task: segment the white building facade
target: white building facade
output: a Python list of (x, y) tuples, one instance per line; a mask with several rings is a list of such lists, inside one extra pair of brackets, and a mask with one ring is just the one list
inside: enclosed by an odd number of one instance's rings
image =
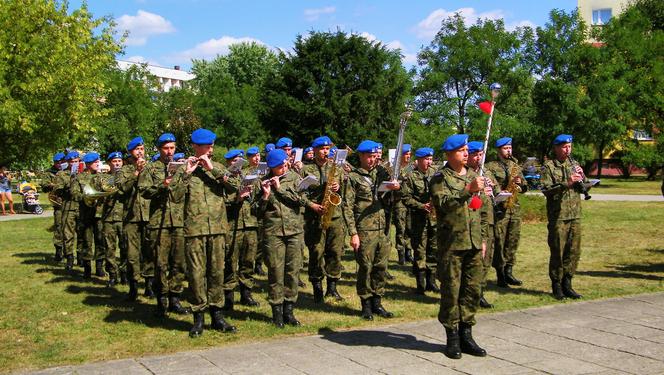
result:
[(173, 88), (185, 88), (187, 82), (195, 78), (195, 75), (186, 71), (181, 70), (179, 66), (175, 66), (174, 68), (166, 68), (154, 65), (146, 64), (135, 62), (121, 60), (117, 60), (117, 65), (120, 70), (125, 71), (134, 65), (145, 66), (149, 73), (157, 77), (162, 90), (166, 92)]

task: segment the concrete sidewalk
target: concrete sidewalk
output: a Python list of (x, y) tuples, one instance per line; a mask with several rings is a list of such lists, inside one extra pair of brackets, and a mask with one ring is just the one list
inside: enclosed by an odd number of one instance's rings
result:
[(664, 374), (664, 296), (664, 292), (605, 300), (571, 303), (511, 312), (481, 315), (474, 331), (476, 340), (487, 349), (489, 355), (483, 359), (466, 355), (460, 360), (447, 359), (442, 353), (445, 341), (442, 326), (433, 320), (387, 326), (374, 329), (324, 333), (315, 336), (299, 337), (162, 356), (157, 356), (55, 368), (36, 372), (40, 374), (313, 374), (584, 374)]

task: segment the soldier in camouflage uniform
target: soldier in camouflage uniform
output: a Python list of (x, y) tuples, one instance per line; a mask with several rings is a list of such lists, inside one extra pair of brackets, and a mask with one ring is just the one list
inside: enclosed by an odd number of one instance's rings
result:
[[(384, 294), (387, 265), (391, 246), (386, 230), (387, 223), (385, 210), (394, 198), (393, 191), (400, 189), (399, 181), (390, 181), (390, 177), (385, 168), (378, 168), (379, 143), (369, 140), (360, 142), (356, 150), (359, 154), (360, 167), (350, 173), (344, 201), (344, 217), (348, 226), (351, 239), (350, 243), (353, 248), (358, 266), (356, 289), (362, 304), (362, 317), (367, 320), (373, 320), (373, 313), (385, 318), (390, 318), (394, 315), (382, 306), (382, 295)], [(383, 182), (386, 191), (382, 192), (378, 191)]]
[(294, 305), (298, 297), (298, 287), (299, 272), (302, 266), (302, 252), (304, 223), (302, 209), (306, 203), (303, 194), (298, 188), (300, 178), (298, 174), (288, 169), (288, 156), (284, 150), (276, 149), (267, 154), (267, 164), (270, 169), (270, 173), (262, 179), (260, 187), (262, 194), (253, 202), (263, 223), (264, 233), (263, 251), (268, 268), (268, 279), (269, 285), (268, 300), (272, 308), (273, 325), (283, 329), (284, 324), (296, 326), (300, 325), (293, 312)]
[[(120, 271), (116, 255), (116, 249), (120, 247), (121, 261), (126, 259), (126, 247), (124, 241), (122, 230), (123, 225), (122, 221), (125, 198), (121, 191), (117, 191), (105, 199), (102, 206), (102, 211), (103, 233), (106, 264), (105, 266), (109, 276), (108, 286), (111, 287), (115, 286), (118, 280), (118, 275)], [(109, 175), (99, 174), (95, 182), (95, 187), (99, 190), (103, 190), (103, 186), (108, 186), (111, 181), (116, 179), (123, 165), (122, 153), (118, 152), (113, 152), (108, 155), (107, 160), (111, 165), (111, 170)]]
[[(482, 202), (481, 213), (483, 220), (486, 220), (488, 228), (487, 232), (489, 235), (484, 238), (486, 245), (486, 251), (482, 259), (483, 265), (483, 272), (480, 297), (479, 306), (483, 308), (491, 308), (494, 306), (486, 300), (483, 293), (486, 287), (488, 273), (493, 264), (494, 242), (494, 214), (493, 191), (492, 187), (498, 185), (490, 171), (486, 170), (484, 175), (485, 179), (485, 183), (484, 194), (481, 194)], [(467, 167), (471, 170), (478, 174), (480, 173), (480, 168), (483, 152), (484, 143), (477, 141), (468, 142), (468, 158)]]
[(73, 271), (74, 255), (76, 249), (77, 235), (77, 227), (79, 206), (78, 202), (74, 200), (71, 190), (73, 179), (78, 170), (80, 159), (80, 154), (76, 151), (69, 151), (66, 156), (65, 159), (68, 164), (68, 169), (58, 172), (54, 178), (53, 189), (57, 196), (62, 197), (62, 211), (61, 215), (62, 221), (61, 233), (62, 241), (63, 255), (66, 260), (65, 270), (69, 271)]
[(312, 143), (314, 154), (314, 161), (304, 165), (302, 175), (306, 176), (311, 175), (317, 178), (319, 184), (310, 186), (306, 191), (305, 232), (305, 243), (309, 250), (308, 275), (313, 287), (314, 299), (316, 303), (324, 302), (322, 279), (327, 277), (327, 290), (325, 296), (334, 298), (338, 301), (344, 300), (337, 290), (337, 283), (341, 276), (341, 258), (344, 248), (345, 224), (342, 218), (342, 209), (330, 203), (328, 209), (334, 210), (329, 226), (324, 230), (321, 226), (321, 218), (325, 211), (323, 199), (327, 187), (332, 193), (339, 194), (342, 188), (344, 171), (341, 166), (336, 166), (336, 176), (334, 181), (327, 181), (334, 164), (334, 160), (329, 158), (332, 141), (328, 136), (322, 136), (315, 139)]
[(126, 202), (124, 206), (123, 231), (127, 248), (127, 275), (130, 287), (128, 296), (128, 300), (132, 301), (136, 300), (138, 292), (138, 281), (140, 277), (145, 277), (145, 297), (153, 298), (152, 283), (154, 275), (154, 258), (147, 228), (147, 224), (149, 220), (149, 200), (144, 198), (139, 194), (138, 185), (138, 179), (146, 165), (144, 142), (141, 137), (136, 137), (128, 143), (127, 150), (131, 155), (127, 164), (123, 166), (115, 180), (115, 184), (119, 191), (125, 196)]
[(168, 168), (176, 149), (176, 140), (174, 135), (170, 133), (164, 133), (157, 139), (157, 145), (159, 149), (159, 159), (147, 165), (139, 177), (138, 184), (139, 193), (146, 199), (150, 199), (148, 230), (152, 242), (155, 265), (155, 283), (154, 287), (157, 298), (157, 305), (156, 316), (166, 318), (167, 310), (178, 314), (186, 314), (190, 312), (180, 304), (180, 296), (183, 290), (185, 275), (183, 214), (184, 204), (184, 186), (174, 176), (174, 171)]
[(431, 166), (434, 150), (427, 147), (416, 149), (417, 167), (405, 177), (402, 187), (403, 203), (409, 210), (410, 226), (409, 237), (411, 241), (411, 246), (414, 251), (413, 270), (416, 280), (418, 294), (424, 295), (426, 291), (441, 292), (435, 281), (436, 273), (437, 253), (436, 220), (432, 208), (430, 188), (429, 183), (435, 172)]
[[(263, 236), (262, 233), (262, 226), (259, 218), (257, 218), (258, 225), (257, 238), (257, 248), (254, 263), (254, 275), (265, 276), (266, 273), (262, 266), (264, 257), (263, 256), (263, 246), (261, 245)], [(253, 174), (258, 174), (259, 166), (260, 161), (261, 163), (261, 155), (260, 151), (258, 147), (253, 146), (247, 149), (247, 159), (249, 163), (248, 168), (248, 173)], [(267, 149), (267, 144), (264, 148)], [(258, 191), (253, 193), (258, 194)]]
[(581, 203), (580, 194), (583, 190), (583, 183), (587, 181), (580, 166), (571, 160), (572, 144), (573, 136), (562, 134), (554, 138), (554, 147), (555, 159), (545, 161), (542, 169), (541, 180), (542, 191), (547, 199), (548, 243), (550, 250), (549, 273), (552, 284), (552, 294), (558, 301), (566, 297), (577, 299), (582, 297), (572, 287), (572, 279), (576, 271), (581, 251), (580, 245), (581, 237)]
[[(53, 227), (53, 243), (55, 250), (54, 260), (58, 262), (62, 261), (63, 257), (62, 228), (62, 204), (56, 204), (52, 202), (54, 214), (53, 215), (54, 220)], [(42, 190), (46, 193), (51, 193), (54, 188), (56, 174), (61, 171), (61, 166), (64, 161), (65, 153), (59, 152), (53, 156), (53, 164), (51, 168), (44, 173), (42, 185)]]
[[(98, 277), (105, 277), (104, 266), (106, 255), (105, 245), (103, 237), (102, 205), (100, 199), (94, 200), (94, 205), (89, 208), (83, 200), (79, 211), (81, 214), (81, 220), (80, 224), (83, 241), (83, 245), (93, 256), (95, 263), (95, 275)], [(83, 177), (87, 177), (85, 184), (99, 191), (103, 191), (102, 187), (97, 188), (96, 182), (102, 173), (100, 169), (101, 165), (100, 158), (98, 153), (88, 153), (93, 156), (87, 160), (97, 159), (92, 162), (86, 162), (86, 171), (78, 176), (83, 182)], [(84, 218), (89, 212), (93, 218), (90, 223)], [(82, 158), (86, 161), (87, 154)], [(94, 244), (94, 253), (91, 249)]]
[[(521, 225), (521, 212), (517, 194), (513, 191), (514, 207), (505, 207), (504, 203), (499, 205), (495, 211), (495, 240), (494, 245), (495, 249), (493, 262), (497, 275), (497, 286), (507, 288), (511, 285), (523, 285), (513, 274), (513, 267), (516, 261), (516, 253), (519, 245)], [(528, 186), (518, 161), (512, 155), (512, 139), (508, 137), (497, 139), (495, 145), (498, 152), (498, 160), (486, 164), (486, 170), (490, 172), (497, 182), (497, 190), (506, 191), (511, 183), (517, 184), (519, 192), (523, 193), (527, 191)]]
[[(396, 199), (393, 208), (393, 223), (395, 227), (395, 243), (397, 251), (399, 264), (403, 265), (408, 262), (412, 263), (414, 261), (412, 253), (414, 249), (411, 241), (409, 229), (410, 229), (410, 211), (404, 203), (402, 199)], [(402, 183), (407, 177), (412, 168), (409, 164), (412, 154), (410, 144), (404, 144), (402, 150), (401, 169), (400, 174)]]
[(482, 259), (485, 252), (485, 244), (483, 239), (489, 235), (487, 225), (479, 210), (470, 209), (469, 205), (475, 194), (484, 189), (484, 179), (465, 167), (468, 158), (467, 145), (468, 135), (458, 134), (447, 138), (443, 146), (448, 162), (433, 178), (431, 182), (432, 199), (437, 218), (438, 249), (440, 258), (438, 267), (441, 284), (441, 298), (438, 319), (445, 328), (447, 339), (445, 355), (454, 359), (461, 358), (461, 352), (477, 356), (486, 356), (486, 351), (477, 345), (472, 336), (472, 327), (475, 323), (475, 314), (478, 308), (483, 271)]
[(212, 322), (211, 327), (222, 332), (235, 332), (236, 328), (225, 320), (222, 308), (224, 304), (224, 264), (226, 240), (228, 233), (228, 227), (225, 198), (230, 187), (225, 180), (226, 169), (220, 164), (211, 160), (216, 136), (212, 131), (205, 129), (198, 129), (191, 133), (191, 142), (195, 156), (187, 159), (186, 167), (179, 169), (173, 179), (177, 179), (180, 172), (185, 191), (184, 219), (185, 225), (184, 230), (186, 247), (187, 275), (191, 292), (191, 302), (194, 323), (189, 333), (190, 337), (198, 337), (203, 333), (204, 319), (204, 312), (209, 307)]

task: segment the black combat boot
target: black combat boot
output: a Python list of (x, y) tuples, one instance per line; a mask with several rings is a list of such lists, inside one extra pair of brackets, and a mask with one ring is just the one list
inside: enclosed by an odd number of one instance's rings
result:
[(565, 296), (562, 290), (562, 288), (560, 282), (556, 280), (557, 281), (552, 281), (552, 294), (555, 299), (559, 300), (563, 300)]
[(153, 289), (153, 282), (154, 278), (152, 277), (145, 277), (145, 288), (144, 295), (145, 297), (150, 299), (155, 297), (155, 295)]
[(425, 270), (415, 269), (414, 269), (416, 280), (417, 290), (416, 288), (416, 293), (420, 295), (425, 295), (426, 287), (426, 277)]
[(288, 324), (292, 326), (300, 326), (301, 322), (295, 318), (293, 310), (294, 310), (294, 303), (289, 301), (284, 301), (283, 306), (283, 320), (285, 324)]
[(400, 265), (404, 265), (406, 264), (405, 255), (404, 251), (398, 251), (398, 264)]
[(564, 295), (565, 296), (574, 299), (578, 299), (582, 298), (582, 295), (578, 294), (572, 287), (572, 276), (570, 275), (566, 275), (563, 277), (562, 284), (562, 291)]
[(63, 251), (61, 246), (55, 245), (54, 244), (55, 250), (54, 261), (57, 262), (61, 262), (63, 259)]
[(129, 291), (127, 297), (127, 301), (128, 301), (132, 302), (137, 300), (138, 296), (138, 282), (135, 280), (129, 280)]
[(274, 325), (278, 328), (284, 328), (284, 321), (283, 306), (282, 304), (278, 304), (276, 305), (272, 305), (272, 321)]
[(157, 298), (157, 304), (155, 314), (156, 317), (161, 318), (165, 318), (167, 315), (168, 297), (165, 296), (160, 294)]
[(204, 328), (204, 313), (201, 311), (197, 312), (193, 312), (193, 325), (189, 332), (189, 336), (192, 338), (196, 338), (201, 336), (203, 334)]
[(512, 265), (506, 265), (504, 268), (504, 273), (505, 281), (510, 285), (514, 285), (518, 286), (522, 285), (522, 281), (519, 280), (514, 277), (512, 271)]
[(83, 262), (81, 254), (79, 251), (77, 251), (76, 256), (76, 265), (80, 267), (83, 266)]
[(84, 274), (84, 278), (87, 279), (91, 279), (92, 275), (92, 270), (91, 261), (89, 260), (84, 260), (83, 262)]
[(426, 269), (426, 291), (430, 291), (436, 293), (440, 293), (440, 290), (436, 283), (435, 275), (434, 275), (430, 269)]
[(117, 283), (117, 275), (113, 273), (109, 273), (109, 279), (107, 283), (107, 286), (110, 287), (114, 287)]
[(446, 346), (444, 354), (449, 358), (454, 359), (459, 359), (462, 357), (460, 345), (460, 341), (459, 332), (456, 328), (452, 329), (448, 328), (445, 328), (446, 336)]
[(247, 306), (254, 307), (258, 307), (260, 304), (253, 298), (252, 293), (250, 288), (242, 284), (240, 284), (240, 304)]
[(373, 320), (373, 314), (371, 306), (371, 299), (369, 298), (367, 299), (361, 299), (361, 304), (362, 308), (361, 315), (362, 313), (362, 318), (369, 321)]
[(483, 289), (481, 292), (479, 303), (479, 306), (482, 308), (493, 308), (493, 305), (486, 300), (483, 293)]
[(475, 356), (483, 357), (487, 355), (486, 351), (477, 344), (474, 340), (472, 336), (472, 325), (462, 322), (459, 324), (459, 328), (460, 346), (463, 353), (469, 354)]
[(120, 284), (124, 285), (127, 284), (127, 276), (126, 271), (120, 271)]
[(378, 315), (383, 318), (391, 318), (395, 315), (393, 313), (386, 310), (382, 305), (381, 300), (381, 296), (373, 296), (371, 299), (371, 309), (373, 313)]
[(71, 255), (67, 255), (66, 260), (65, 270), (70, 273), (73, 269), (74, 263), (74, 256), (70, 254)]
[(227, 311), (233, 311), (234, 309), (234, 291), (232, 290), (225, 290), (224, 293), (224, 300), (225, 298), (224, 304), (222, 308), (222, 310)]
[(312, 280), (313, 294), (315, 303), (323, 303), (324, 301), (323, 289), (321, 280)]
[(219, 308), (214, 306), (210, 306), (210, 313), (212, 321), (211, 324), (211, 328), (217, 330), (228, 333), (233, 333), (237, 331), (236, 327), (227, 322), (224, 318), (223, 311)]
[(405, 261), (409, 263), (413, 262), (413, 260), (414, 260), (412, 256), (411, 251), (410, 249), (406, 249), (404, 253)]
[(336, 279), (332, 279), (328, 277), (327, 280), (327, 290), (325, 296), (328, 297), (332, 297), (337, 301), (342, 301), (343, 297), (338, 293), (337, 288), (337, 281)]
[(180, 294), (171, 292), (170, 291), (168, 299), (168, 311), (175, 313), (179, 315), (183, 315), (191, 313), (190, 309), (183, 306), (180, 301)]
[(95, 275), (98, 277), (105, 277), (106, 275), (106, 273), (104, 271), (104, 260), (99, 259), (101, 260), (95, 260)]
[(503, 269), (499, 268), (495, 268), (496, 272), (497, 280), (497, 286), (503, 288), (511, 288), (508, 284), (505, 279), (505, 274)]

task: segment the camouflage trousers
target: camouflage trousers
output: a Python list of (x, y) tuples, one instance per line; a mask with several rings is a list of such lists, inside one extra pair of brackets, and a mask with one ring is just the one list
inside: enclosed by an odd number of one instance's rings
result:
[(437, 230), (436, 226), (429, 221), (426, 212), (412, 212), (409, 234), (412, 250), (413, 248), (413, 269), (422, 270), (428, 269), (435, 274), (437, 265), (437, 238), (436, 234)]
[(268, 281), (269, 285), (268, 296), (268, 302), (272, 305), (276, 305), (281, 304), (285, 301), (292, 302), (296, 302), (298, 297), (298, 289), (299, 273), (302, 266), (302, 249), (303, 235), (300, 233), (288, 236), (283, 236), (266, 234), (263, 243), (264, 246), (263, 251), (268, 270)]
[(116, 255), (118, 247), (120, 250), (120, 264), (124, 259), (126, 262), (126, 247), (124, 241), (123, 230), (123, 226), (122, 222), (103, 222), (103, 231), (104, 245), (106, 253), (105, 257), (106, 261), (106, 271), (111, 275), (118, 275), (120, 267)]
[(130, 280), (138, 281), (140, 277), (154, 277), (154, 257), (153, 250), (146, 225), (146, 222), (126, 222), (123, 227), (123, 234), (125, 239), (125, 243), (127, 247), (127, 278)]
[(521, 217), (520, 210), (516, 209), (512, 210), (507, 209), (502, 216), (496, 216), (494, 231), (495, 235), (494, 242), (494, 253), (493, 264), (496, 269), (501, 269), (508, 265), (513, 266), (516, 262), (516, 253), (519, 245), (521, 225)]
[[(482, 258), (483, 269), (483, 273), (481, 287), (483, 291), (487, 284), (487, 277), (489, 272), (493, 265), (494, 249), (494, 236), (488, 236), (488, 238), (484, 239), (486, 244), (486, 252), (484, 258)], [(494, 227), (491, 223), (488, 226), (488, 233), (494, 233)]]
[(212, 306), (220, 308), (224, 306), (224, 295), (223, 286), (224, 278), (225, 236), (220, 234), (215, 235), (186, 237), (185, 242), (186, 246), (185, 255), (187, 266), (187, 277), (191, 291), (190, 296), (190, 303), (193, 312), (200, 312), (205, 310), (208, 306)]
[(106, 256), (106, 252), (104, 247), (103, 230), (103, 221), (99, 218), (93, 218), (85, 219), (81, 218), (80, 223), (80, 230), (82, 241), (82, 246), (80, 250), (82, 260), (103, 260)]
[(78, 212), (70, 210), (61, 210), (61, 234), (63, 251), (63, 255), (66, 257), (75, 254), (77, 247), (78, 229), (77, 231)]
[(244, 229), (237, 229), (232, 233), (231, 242), (227, 245), (226, 249), (224, 277), (224, 290), (234, 290), (239, 283), (251, 289), (254, 285), (254, 266), (258, 249), (258, 232), (257, 228), (248, 228)]
[(448, 250), (441, 253), (438, 269), (441, 293), (440, 306), (438, 317), (439, 322), (446, 328), (456, 329), (460, 321), (471, 325), (475, 325), (475, 315), (478, 308), (480, 296), (480, 285), (482, 281), (483, 269), (481, 249), (469, 249), (471, 250), (452, 251)]
[(394, 212), (393, 223), (395, 227), (395, 246), (398, 254), (404, 254), (406, 250), (412, 250), (411, 245), (411, 240), (409, 239), (408, 224), (409, 215), (407, 207), (400, 206), (396, 208), (395, 207)]
[(186, 277), (185, 270), (186, 265), (185, 256), (185, 249), (184, 228), (180, 227), (172, 227), (168, 228), (148, 229), (152, 241), (155, 264), (154, 274), (155, 280), (155, 294), (165, 296), (170, 292), (180, 294), (183, 290), (184, 281)]
[(53, 219), (54, 220), (53, 227), (54, 228), (53, 233), (53, 243), (56, 248), (63, 248), (62, 225), (62, 216), (63, 210), (58, 208), (54, 208)]
[(358, 267), (356, 288), (359, 298), (366, 299), (373, 296), (383, 296), (385, 287), (385, 279), (391, 245), (389, 240), (382, 229), (372, 231), (359, 231), (360, 247), (355, 253), (356, 260)]
[(573, 276), (576, 271), (581, 252), (580, 244), (581, 240), (581, 232), (580, 219), (575, 219), (571, 220), (557, 220), (548, 224), (548, 243), (550, 250), (549, 275), (552, 281), (561, 281), (564, 275)]
[(341, 278), (341, 260), (344, 250), (345, 231), (343, 219), (337, 218), (331, 222), (329, 227), (325, 230), (321, 229), (319, 220), (314, 220), (308, 221), (305, 227), (305, 242), (309, 251), (308, 269), (309, 281), (319, 281), (326, 277), (330, 279), (337, 280)]

